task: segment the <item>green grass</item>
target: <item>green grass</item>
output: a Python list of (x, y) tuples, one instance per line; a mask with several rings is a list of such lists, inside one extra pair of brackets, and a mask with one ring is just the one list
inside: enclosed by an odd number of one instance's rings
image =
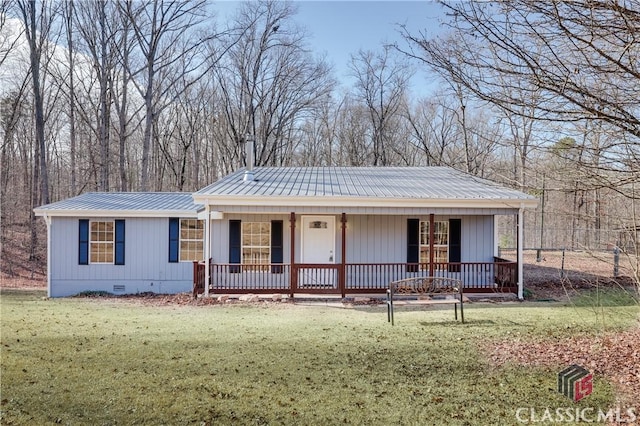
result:
[[(545, 369), (517, 366), (491, 367), (478, 350), (477, 342), (503, 338), (544, 339), (602, 332), (602, 322), (587, 308), (565, 307), (546, 304), (470, 305), (465, 309), (466, 325), (454, 322), (452, 309), (413, 310), (397, 308), (395, 326), (388, 325), (384, 307), (346, 309), (323, 306), (280, 305), (258, 306), (141, 306), (114, 299), (43, 299), (41, 293), (3, 291), (1, 298), (1, 403), (0, 424), (199, 424), (516, 424), (515, 412), (520, 406), (542, 410), (548, 407), (591, 407), (609, 409), (614, 403), (614, 389), (605, 378), (595, 378), (594, 393), (576, 405), (555, 391), (557, 368)], [(607, 307), (608, 328), (626, 328), (638, 317), (638, 306)]]
[(619, 287), (615, 287), (613, 288), (597, 288), (581, 293), (578, 297), (571, 300), (571, 303), (580, 307), (601, 307), (624, 306), (629, 306), (636, 305), (639, 303), (635, 289), (627, 289)]

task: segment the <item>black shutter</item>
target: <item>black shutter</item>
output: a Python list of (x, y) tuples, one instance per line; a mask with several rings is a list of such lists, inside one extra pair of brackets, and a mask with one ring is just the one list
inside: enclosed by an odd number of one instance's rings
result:
[(125, 265), (125, 220), (115, 220), (115, 227), (114, 262), (115, 265)]
[[(449, 219), (449, 263), (457, 263), (461, 262), (461, 219)], [(456, 265), (449, 265), (449, 272), (460, 272), (460, 265), (458, 264)]]
[(89, 255), (89, 220), (85, 219), (79, 219), (79, 252), (78, 263), (81, 265), (88, 265)]
[(419, 230), (420, 223), (420, 219), (408, 219), (407, 222), (407, 272), (416, 272), (419, 270), (419, 266), (420, 228)]
[[(241, 243), (241, 220), (229, 220), (229, 263), (234, 264), (241, 264), (241, 252), (242, 248)], [(238, 266), (230, 266), (230, 273), (240, 273), (240, 267)]]
[(271, 273), (283, 273), (283, 267), (280, 265), (273, 265), (276, 264), (283, 264), (283, 220), (272, 220), (271, 223)]
[(180, 226), (180, 222), (178, 218), (169, 218), (169, 259), (168, 261), (172, 263), (179, 262), (179, 242)]

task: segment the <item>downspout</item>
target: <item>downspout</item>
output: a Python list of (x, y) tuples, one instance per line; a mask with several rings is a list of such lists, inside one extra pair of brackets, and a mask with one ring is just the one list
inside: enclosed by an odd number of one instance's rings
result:
[(211, 249), (210, 220), (210, 206), (208, 202), (205, 206), (205, 238), (205, 273), (204, 294), (205, 298), (209, 296), (210, 268)]
[(518, 211), (517, 222), (517, 260), (518, 288), (518, 300), (524, 300), (523, 293), (523, 249), (522, 244), (524, 240), (523, 223), (523, 219), (524, 205), (522, 204)]
[(47, 228), (47, 297), (51, 297), (52, 292), (51, 291), (51, 267), (52, 261), (51, 256), (52, 258), (51, 239), (51, 230), (52, 222), (51, 217), (44, 213), (43, 217), (45, 221)]

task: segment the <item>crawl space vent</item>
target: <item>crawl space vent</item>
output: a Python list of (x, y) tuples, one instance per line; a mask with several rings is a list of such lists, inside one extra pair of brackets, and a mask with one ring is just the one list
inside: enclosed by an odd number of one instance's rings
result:
[(113, 292), (124, 292), (125, 290), (125, 285), (114, 285), (113, 288)]

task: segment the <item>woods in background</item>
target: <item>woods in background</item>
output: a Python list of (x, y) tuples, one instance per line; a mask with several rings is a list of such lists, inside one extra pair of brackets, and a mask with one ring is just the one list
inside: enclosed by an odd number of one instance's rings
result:
[[(439, 36), (431, 38), (399, 28), (406, 42), (396, 46), (382, 45), (379, 50), (353, 52), (350, 65), (354, 86), (340, 85), (325, 58), (313, 54), (306, 31), (297, 24), (295, 3), (266, 1), (241, 3), (233, 17), (222, 23), (214, 17), (215, 4), (204, 1), (114, 0), (53, 1), (0, 0), (0, 243), (3, 248), (12, 229), (29, 229), (32, 258), (45, 243), (42, 228), (33, 215), (33, 207), (89, 191), (194, 191), (245, 165), (244, 135), (255, 135), (254, 157), (257, 166), (449, 166), (526, 191), (544, 199), (537, 212), (527, 213), (525, 247), (603, 248), (616, 243), (629, 253), (638, 252), (638, 185), (640, 181), (640, 42), (640, 5), (637, 1), (561, 3), (522, 0), (495, 3), (454, 2), (441, 5), (449, 18)], [(412, 74), (421, 67), (440, 79), (437, 91), (419, 99), (411, 89)]]

